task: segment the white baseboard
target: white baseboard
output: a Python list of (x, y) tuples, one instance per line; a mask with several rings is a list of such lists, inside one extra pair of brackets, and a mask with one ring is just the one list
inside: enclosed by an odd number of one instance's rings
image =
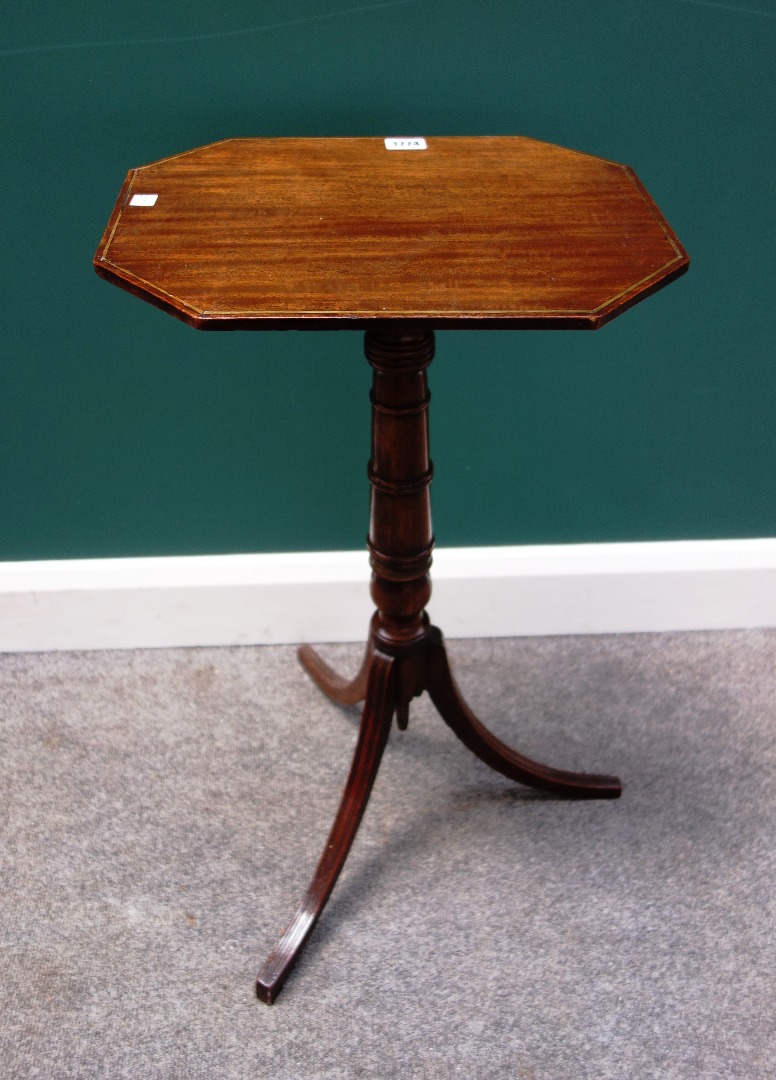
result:
[[(0, 563), (0, 652), (361, 640), (373, 609), (368, 592), (369, 569), (365, 551)], [(435, 550), (430, 615), (449, 637), (579, 634), (776, 626), (776, 539), (510, 547), (443, 548)]]

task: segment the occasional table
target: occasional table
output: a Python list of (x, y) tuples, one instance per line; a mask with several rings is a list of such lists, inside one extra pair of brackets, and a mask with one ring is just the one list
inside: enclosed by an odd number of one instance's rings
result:
[(433, 357), (435, 329), (595, 329), (679, 276), (688, 268), (689, 257), (632, 170), (617, 163), (523, 137), (251, 138), (226, 140), (133, 169), (128, 174), (94, 260), (99, 275), (201, 330), (365, 330), (365, 354), (373, 369), (370, 525), (371, 594), (376, 606), (362, 666), (353, 680), (342, 679), (308, 646), (300, 647), (300, 660), (318, 686), (338, 704), (364, 703), (352, 766), (323, 855), (293, 920), (257, 978), (257, 994), (272, 1004), (328, 900), (353, 842), (371, 791), (394, 717), (400, 730), (407, 727), (411, 700), (426, 691), (444, 720), (475, 755), (508, 778), (567, 797), (617, 798), (622, 786), (616, 777), (568, 772), (538, 763), (507, 747), (483, 726), (465, 702), (452, 677), (442, 635), (427, 619), (432, 546), (427, 369)]

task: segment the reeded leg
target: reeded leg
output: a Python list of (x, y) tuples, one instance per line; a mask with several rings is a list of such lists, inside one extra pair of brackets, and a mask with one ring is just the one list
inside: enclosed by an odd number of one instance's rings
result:
[(359, 735), (349, 775), (325, 849), (312, 880), (291, 924), (259, 973), (256, 985), (257, 996), (267, 1004), (272, 1004), (277, 996), (323, 910), (341, 871), (358, 829), (370, 795), (388, 737), (396, 702), (395, 659), (377, 650), (371, 660), (366, 697)]
[(511, 750), (484, 727), (466, 704), (452, 676), (441, 632), (435, 626), (429, 629), (427, 685), (428, 692), (441, 716), (463, 743), (486, 764), (510, 778), (532, 787), (575, 798), (617, 798), (622, 794), (622, 784), (616, 777), (563, 771), (540, 764)]
[(367, 645), (365, 655), (358, 673), (352, 680), (344, 679), (327, 664), (310, 645), (305, 644), (299, 647), (297, 654), (300, 662), (318, 687), (334, 702), (341, 705), (353, 705), (362, 701), (366, 696), (370, 662), (373, 654), (371, 639)]

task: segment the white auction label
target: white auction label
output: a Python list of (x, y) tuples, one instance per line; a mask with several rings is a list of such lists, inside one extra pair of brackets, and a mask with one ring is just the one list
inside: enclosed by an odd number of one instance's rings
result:
[(427, 144), (425, 138), (415, 137), (404, 137), (402, 138), (385, 138), (384, 142), (387, 150), (423, 150), (427, 149)]
[(156, 202), (158, 198), (158, 194), (146, 194), (136, 193), (130, 198), (130, 206), (153, 206)]

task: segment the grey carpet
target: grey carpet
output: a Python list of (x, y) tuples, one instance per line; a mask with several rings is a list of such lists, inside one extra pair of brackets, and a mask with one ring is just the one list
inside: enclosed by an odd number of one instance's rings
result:
[[(378, 782), (348, 865), (300, 964), (274, 1008), (255, 1001), (252, 978), (293, 911), (324, 843), (353, 746), (357, 713), (323, 701), (285, 647), (0, 656), (0, 1074), (4, 1077), (199, 1078), (555, 1078), (755, 1078), (776, 1076), (774, 917), (776, 631), (738, 632), (452, 642), (453, 667), (471, 703), (497, 734), (523, 751), (557, 766), (619, 773), (627, 786), (620, 802), (567, 802), (541, 796), (491, 773), (459, 744), (424, 699), (414, 705), (408, 733), (392, 733)], [(358, 646), (331, 646), (324, 653), (352, 671), (361, 655)]]

